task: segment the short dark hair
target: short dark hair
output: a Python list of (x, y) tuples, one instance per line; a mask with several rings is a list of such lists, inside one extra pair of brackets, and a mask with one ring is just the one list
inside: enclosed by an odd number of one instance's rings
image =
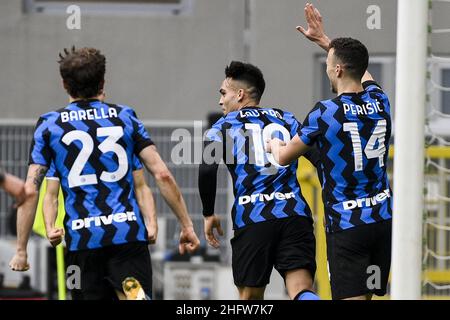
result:
[(265, 81), (261, 70), (257, 67), (251, 64), (238, 61), (232, 61), (229, 66), (225, 67), (225, 74), (227, 78), (231, 78), (234, 80), (241, 81), (245, 83), (250, 87), (249, 91), (250, 97), (258, 103), (260, 101), (265, 89)]
[(367, 48), (359, 41), (355, 39), (349, 38), (336, 38), (331, 41), (329, 48), (334, 48), (334, 54), (345, 66), (349, 75), (353, 78), (359, 81), (362, 78), (368, 67), (369, 60), (369, 56)]
[(64, 54), (59, 54), (60, 59), (58, 62), (60, 66), (60, 73), (66, 85), (66, 88), (69, 94), (74, 98), (89, 98), (97, 96), (103, 90), (106, 60), (105, 56), (98, 50), (94, 48), (86, 48), (76, 49), (73, 46), (70, 51), (65, 48), (64, 50)]

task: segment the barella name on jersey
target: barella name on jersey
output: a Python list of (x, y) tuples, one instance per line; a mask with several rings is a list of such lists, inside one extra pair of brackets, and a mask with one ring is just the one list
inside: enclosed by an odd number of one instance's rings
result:
[(104, 225), (110, 225), (114, 222), (119, 223), (130, 221), (135, 221), (137, 220), (136, 216), (134, 212), (128, 212), (124, 213), (117, 213), (104, 216), (89, 217), (82, 219), (77, 219), (72, 221), (71, 230), (78, 230), (84, 228), (89, 228), (93, 226), (98, 227)]
[(278, 200), (286, 200), (292, 198), (296, 197), (295, 196), (294, 192), (287, 193), (275, 192), (274, 193), (268, 194), (256, 194), (240, 196), (238, 201), (239, 205), (241, 205), (249, 203), (254, 203), (257, 201), (264, 202), (273, 200), (274, 198)]
[(114, 118), (118, 117), (116, 109), (112, 108), (107, 109), (103, 108), (96, 109), (79, 110), (75, 110), (62, 112), (60, 116), (62, 122), (76, 121), (89, 120), (96, 120), (103, 119)]
[(351, 210), (356, 208), (371, 207), (383, 202), (386, 199), (391, 197), (389, 189), (387, 189), (382, 192), (372, 197), (362, 198), (354, 200), (351, 200), (343, 202), (343, 206), (344, 210)]
[(241, 118), (252, 117), (258, 117), (262, 115), (268, 115), (281, 119), (283, 119), (282, 115), (278, 111), (271, 109), (267, 109), (269, 110), (243, 110), (239, 111), (239, 114)]

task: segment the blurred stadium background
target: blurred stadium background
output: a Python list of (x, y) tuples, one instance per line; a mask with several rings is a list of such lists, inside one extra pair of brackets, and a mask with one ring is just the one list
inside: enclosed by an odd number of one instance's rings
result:
[[(40, 114), (65, 105), (67, 98), (59, 77), (57, 61), (58, 54), (65, 46), (92, 46), (100, 49), (107, 57), (106, 89), (107, 100), (132, 106), (143, 121), (181, 187), (203, 246), (201, 252), (194, 257), (184, 258), (176, 254), (178, 232), (176, 220), (155, 190), (160, 229), (158, 243), (151, 247), (154, 272), (154, 295), (156, 299), (234, 299), (238, 296), (231, 277), (229, 239), (232, 233), (227, 222), (227, 239), (222, 239), (222, 248), (218, 251), (207, 248), (204, 241), (200, 199), (197, 190), (197, 164), (174, 165), (171, 160), (171, 151), (176, 142), (171, 139), (172, 131), (182, 127), (193, 133), (195, 120), (202, 121), (205, 127), (218, 111), (218, 89), (223, 78), (224, 67), (232, 60), (245, 60), (260, 66), (268, 84), (261, 105), (280, 107), (289, 110), (301, 121), (316, 101), (331, 96), (325, 72), (325, 54), (303, 38), (295, 29), (295, 25), (304, 24), (303, 2), (296, 0), (132, 0), (86, 0), (80, 1), (2, 0), (0, 7), (0, 165), (13, 174), (25, 179), (29, 145), (35, 122)], [(430, 8), (430, 57), (428, 65), (427, 120), (425, 144), (429, 145), (424, 194), (426, 201), (424, 216), (422, 299), (450, 299), (450, 168), (450, 51), (450, 2), (436, 0)], [(395, 84), (397, 0), (316, 0), (314, 4), (321, 10), (328, 36), (350, 36), (361, 40), (368, 47), (371, 57), (369, 70), (390, 96), (395, 118)], [(25, 273), (9, 272), (8, 263), (14, 249), (14, 235), (12, 201), (0, 191), (0, 298), (13, 295), (58, 299), (54, 249), (49, 247), (46, 240), (34, 235), (30, 244), (31, 270)], [(322, 298), (330, 298), (325, 250), (320, 189), (313, 170), (305, 162), (299, 173), (302, 187), (315, 214), (318, 249), (317, 288)], [(220, 169), (216, 211), (228, 221), (232, 195), (225, 167)], [(275, 271), (265, 296), (270, 299), (287, 299), (281, 278)], [(68, 30), (66, 9), (71, 3), (81, 6), (81, 30)], [(372, 4), (380, 8), (381, 29), (369, 29), (367, 23), (372, 14), (368, 9)]]

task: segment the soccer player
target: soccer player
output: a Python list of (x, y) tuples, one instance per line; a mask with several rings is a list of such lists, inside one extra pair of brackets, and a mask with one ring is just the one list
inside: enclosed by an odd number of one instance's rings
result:
[(181, 254), (197, 250), (199, 243), (180, 191), (172, 175), (158, 153), (143, 125), (131, 108), (102, 102), (105, 70), (105, 57), (95, 48), (73, 49), (60, 56), (60, 71), (64, 86), (70, 97), (70, 104), (64, 108), (42, 115), (37, 123), (31, 147), (28, 175), (25, 185), (26, 201), (18, 208), (17, 231), (17, 251), (10, 263), (11, 270), (23, 271), (28, 269), (26, 248), (37, 205), (39, 188), (48, 169), (53, 161), (64, 193), (66, 215), (65, 222), (67, 251), (67, 265), (75, 265), (80, 268), (81, 288), (74, 294), (73, 299), (112, 299), (116, 297), (115, 291), (122, 292), (122, 281), (128, 277), (138, 279), (147, 295), (151, 290), (151, 262), (147, 246), (146, 229), (133, 187), (132, 160), (137, 155), (153, 176), (162, 195), (180, 221), (181, 229), (179, 249)]
[[(349, 38), (338, 38), (330, 41), (324, 32), (320, 12), (310, 4), (306, 4), (305, 11), (308, 29), (297, 27), (306, 37), (327, 51), (327, 72), (333, 92), (339, 94), (335, 99), (319, 101), (307, 116), (297, 135), (287, 144), (277, 139), (271, 140), (267, 146), (267, 151), (271, 152), (280, 164), (286, 165), (308, 150), (309, 146), (317, 142), (320, 154), (323, 179), (323, 195), (326, 214), (327, 250), (332, 292), (333, 299), (371, 299), (372, 294), (385, 295), (389, 275), (391, 252), (391, 233), (392, 199), (388, 176), (386, 171), (391, 130), (390, 104), (387, 96), (367, 71), (369, 58), (367, 48), (357, 40)], [(379, 281), (368, 282), (375, 269)]]
[(208, 243), (215, 248), (219, 247), (219, 242), (214, 233), (214, 229), (223, 236), (220, 219), (214, 212), (218, 163), (222, 157), (232, 177), (235, 199), (231, 214), (233, 222), (234, 236), (231, 240), (233, 277), (241, 299), (263, 299), (265, 288), (269, 281), (273, 266), (284, 277), (289, 298), (297, 300), (315, 300), (319, 298), (312, 291), (316, 268), (315, 257), (315, 241), (311, 211), (303, 196), (296, 176), (297, 162), (283, 167), (278, 165), (271, 156), (264, 152), (264, 142), (268, 137), (275, 136), (288, 141), (296, 134), (299, 124), (292, 114), (281, 109), (259, 107), (259, 103), (265, 88), (265, 83), (262, 72), (254, 65), (233, 61), (225, 70), (225, 78), (220, 89), (220, 105), (224, 114), (207, 133), (202, 163), (199, 169), (199, 190), (203, 205), (205, 237)]
[(17, 177), (6, 172), (0, 166), (0, 188), (4, 190), (7, 193), (15, 199), (15, 205), (17, 206), (21, 204), (25, 199), (25, 190), (24, 185), (25, 185), (23, 181)]

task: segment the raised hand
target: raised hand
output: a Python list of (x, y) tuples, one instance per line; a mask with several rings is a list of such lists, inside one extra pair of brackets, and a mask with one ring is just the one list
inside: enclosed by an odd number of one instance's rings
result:
[(329, 45), (330, 41), (324, 31), (322, 17), (318, 9), (311, 4), (307, 3), (304, 8), (307, 25), (306, 31), (302, 26), (297, 26), (296, 29), (304, 35), (308, 39), (316, 43), (324, 49), (327, 50)]

